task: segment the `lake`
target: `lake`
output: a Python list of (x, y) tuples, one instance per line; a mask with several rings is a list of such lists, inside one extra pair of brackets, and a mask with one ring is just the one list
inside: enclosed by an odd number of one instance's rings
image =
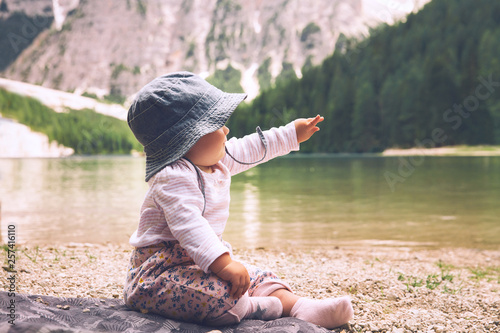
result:
[[(408, 158), (361, 155), (292, 155), (279, 158), (233, 177), (232, 185), (230, 218), (223, 237), (237, 247), (275, 247), (288, 246), (305, 247), (381, 245), (386, 246), (500, 248), (500, 157), (438, 157), (424, 156)], [(137, 226), (140, 207), (148, 185), (143, 181), (145, 162), (141, 157), (73, 157), (61, 159), (0, 159), (1, 235), (5, 242), (8, 224), (15, 224), (17, 240), (31, 245), (76, 242), (99, 243), (125, 243)]]

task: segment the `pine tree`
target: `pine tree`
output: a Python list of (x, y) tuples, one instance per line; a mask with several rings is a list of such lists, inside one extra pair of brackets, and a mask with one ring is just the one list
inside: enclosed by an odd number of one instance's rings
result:
[[(487, 30), (483, 33), (478, 50), (479, 76), (487, 80), (491, 77), (493, 81), (497, 82), (500, 81), (500, 59), (498, 55), (500, 54), (500, 44), (498, 43), (500, 36), (500, 28), (492, 30)], [(500, 144), (500, 88), (494, 89), (492, 86), (489, 91), (486, 87), (483, 87), (481, 91), (481, 96), (484, 96), (481, 101), (485, 106), (484, 112), (487, 112), (491, 118), (491, 122), (493, 126), (492, 130), (493, 140), (494, 144)]]

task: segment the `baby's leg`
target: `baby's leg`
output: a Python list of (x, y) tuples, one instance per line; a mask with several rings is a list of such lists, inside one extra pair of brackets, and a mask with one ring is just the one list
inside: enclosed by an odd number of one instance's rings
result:
[(283, 306), (280, 299), (270, 295), (277, 290), (290, 290), (289, 286), (278, 278), (274, 273), (263, 270), (243, 262), (249, 273), (251, 281), (250, 287), (247, 293), (239, 299), (236, 305), (224, 315), (210, 322), (211, 325), (224, 325), (237, 322), (243, 319), (248, 319), (271, 320), (277, 319), (283, 316)]
[(282, 317), (283, 308), (280, 300), (276, 297), (249, 297), (247, 292), (238, 301), (235, 306), (219, 317), (207, 319), (206, 324), (212, 326), (222, 326), (236, 324), (240, 322), (243, 319), (273, 320)]
[(268, 271), (263, 270), (257, 267), (244, 262), (242, 262), (247, 269), (251, 280), (250, 287), (248, 291), (249, 295), (253, 297), (263, 297), (270, 296), (275, 291), (284, 289), (290, 291), (291, 294), (292, 291), (289, 285), (278, 277), (274, 272)]
[(283, 312), (284, 316), (288, 316), (295, 317), (326, 328), (331, 329), (346, 324), (353, 316), (353, 309), (349, 297), (345, 297), (321, 300), (316, 300), (298, 297), (285, 289), (281, 289), (272, 293), (271, 295), (279, 298), (283, 305)]
[(212, 320), (207, 324), (217, 326), (237, 323), (243, 319), (275, 320), (283, 316), (283, 307), (280, 298), (269, 296), (276, 290), (285, 288), (290, 291), (289, 286), (278, 278), (274, 273), (262, 270), (256, 267), (243, 262), (249, 273), (251, 281), (250, 287), (247, 293), (242, 296), (234, 307), (221, 317)]
[(279, 289), (275, 291), (271, 294), (271, 295), (278, 298), (281, 302), (283, 307), (283, 316), (286, 317), (290, 316), (290, 313), (293, 307), (300, 298), (301, 297), (297, 296), (290, 291), (286, 289)]
[(169, 318), (202, 324), (221, 325), (235, 324), (246, 318), (257, 318), (267, 320), (279, 318), (282, 313), (281, 301), (274, 297), (249, 297), (248, 293), (239, 299), (232, 298), (229, 293), (230, 287), (227, 282), (222, 280), (213, 273), (204, 273), (198, 266), (193, 263), (185, 251), (176, 242), (166, 243), (159, 245), (136, 249), (132, 254), (124, 292), (124, 298), (127, 306), (138, 311), (160, 314)]
[(283, 316), (289, 316), (294, 317), (328, 328), (332, 328), (340, 326), (348, 322), (353, 317), (353, 309), (349, 298), (345, 297), (333, 299), (321, 300), (315, 300), (299, 297), (294, 295), (288, 284), (283, 281), (272, 272), (264, 271), (252, 265), (245, 264), (251, 278), (251, 286), (248, 293), (252, 296), (273, 296), (279, 298), (283, 307)]

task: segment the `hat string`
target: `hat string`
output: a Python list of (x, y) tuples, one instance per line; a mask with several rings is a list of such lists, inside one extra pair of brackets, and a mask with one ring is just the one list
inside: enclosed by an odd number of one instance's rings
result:
[(263, 157), (257, 161), (253, 162), (243, 162), (238, 160), (230, 154), (226, 146), (225, 148), (226, 154), (232, 158), (232, 159), (238, 163), (245, 165), (249, 165), (258, 163), (264, 160), (267, 154), (267, 142), (264, 136), (262, 131), (259, 126), (257, 126), (256, 131), (259, 136), (260, 139), (265, 150), (264, 153)]
[(200, 184), (200, 188), (203, 196), (204, 202), (203, 210), (202, 213), (203, 216), (205, 211), (206, 205), (205, 187), (204, 182), (199, 169), (191, 160), (186, 157), (184, 157), (188, 162), (192, 164), (197, 174), (198, 180)]

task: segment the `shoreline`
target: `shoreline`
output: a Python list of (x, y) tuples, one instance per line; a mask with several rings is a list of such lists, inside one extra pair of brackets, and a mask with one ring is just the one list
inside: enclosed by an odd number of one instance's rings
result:
[[(433, 148), (421, 148), (417, 147), (407, 148), (390, 148), (378, 153), (348, 153), (344, 152), (336, 153), (296, 153), (289, 155), (279, 157), (282, 158), (321, 157), (351, 157), (356, 156), (363, 157), (420, 156), (468, 157), (493, 157), (500, 156), (500, 146), (493, 146), (481, 145), (479, 146), (449, 146)], [(75, 155), (75, 154), (56, 156), (49, 154), (41, 154), (30, 156), (20, 156), (0, 155), (0, 159), (41, 159), (45, 158), (50, 159), (94, 158), (119, 157), (144, 158), (144, 154), (140, 152), (134, 151), (130, 154), (110, 155)], [(38, 134), (37, 131), (32, 133)], [(0, 117), (0, 119), (8, 119)]]
[[(350, 324), (334, 331), (355, 332), (454, 332), (458, 331), (483, 332), (500, 330), (500, 250), (486, 250), (459, 248), (424, 249), (420, 248), (397, 248), (385, 246), (359, 246), (328, 248), (299, 249), (288, 246), (279, 248), (234, 249), (235, 258), (273, 271), (290, 284), (296, 295), (320, 299), (350, 295), (356, 315)], [(62, 297), (122, 298), (122, 291), (127, 266), (132, 247), (127, 244), (68, 244), (62, 245), (16, 246), (17, 292), (24, 294), (46, 295)], [(9, 273), (3, 268), (0, 275), (5, 282)], [(5, 244), (2, 248), (5, 267), (7, 254)]]
[(380, 154), (383, 156), (413, 156), (417, 155), (434, 156), (500, 156), (500, 146), (491, 146), (481, 145), (479, 146), (448, 146), (432, 148), (420, 148), (416, 147), (403, 149), (401, 148), (390, 148), (385, 150)]

